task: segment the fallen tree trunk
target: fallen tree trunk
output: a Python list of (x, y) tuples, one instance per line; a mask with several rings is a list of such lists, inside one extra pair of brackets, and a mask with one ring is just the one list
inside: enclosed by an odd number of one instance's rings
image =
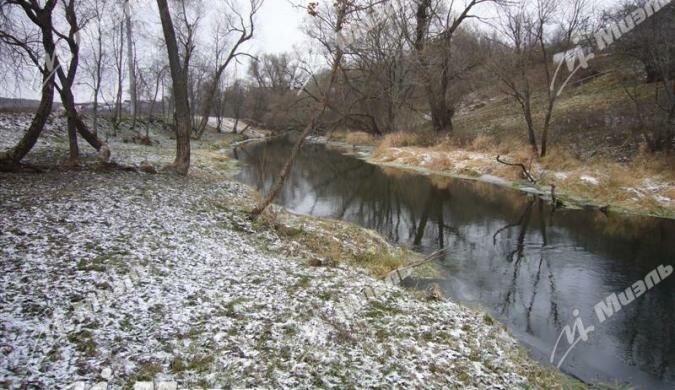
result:
[(510, 166), (516, 166), (521, 168), (525, 176), (531, 183), (536, 184), (537, 181), (533, 178), (526, 167), (521, 163), (511, 163), (504, 161), (500, 159), (501, 157), (499, 154), (496, 159), (499, 163)]

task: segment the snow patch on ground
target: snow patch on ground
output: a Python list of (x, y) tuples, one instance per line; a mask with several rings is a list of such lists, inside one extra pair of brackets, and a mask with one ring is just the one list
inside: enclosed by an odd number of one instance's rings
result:
[(586, 183), (594, 186), (598, 186), (600, 182), (599, 181), (597, 178), (590, 176), (586, 175), (582, 175), (581, 177), (580, 175), (580, 180)]
[[(94, 384), (105, 378), (114, 389), (138, 381), (177, 381), (180, 387), (423, 387), (513, 388), (528, 387), (526, 375), (537, 366), (527, 359), (515, 358), (517, 344), (500, 325), (488, 325), (482, 315), (447, 301), (424, 302), (409, 292), (376, 279), (351, 266), (309, 267), (304, 259), (281, 253), (292, 253), (292, 246), (271, 230), (259, 230), (240, 209), (252, 197), (247, 187), (225, 179), (214, 180), (197, 158), (194, 170), (188, 178), (117, 171), (52, 171), (42, 174), (0, 174), (0, 340), (0, 383), (3, 388), (60, 388), (78, 381)], [(159, 165), (171, 157), (162, 146), (124, 145), (110, 142), (118, 160), (126, 164), (144, 159)], [(29, 156), (37, 161), (65, 154), (68, 146), (48, 139)], [(0, 129), (3, 146), (12, 144), (5, 136), (21, 129), (4, 121)], [(364, 290), (378, 291), (375, 297), (366, 300)]]

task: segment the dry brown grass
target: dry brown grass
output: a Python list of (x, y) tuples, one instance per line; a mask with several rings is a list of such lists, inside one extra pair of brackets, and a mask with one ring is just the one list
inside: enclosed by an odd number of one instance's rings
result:
[(328, 139), (332, 141), (341, 142), (347, 143), (353, 145), (375, 145), (377, 142), (376, 138), (371, 134), (362, 131), (358, 131), (338, 130), (328, 134)]
[(345, 142), (347, 135), (350, 132), (343, 130), (337, 130), (327, 134), (327, 138), (332, 141)]
[(431, 146), (436, 144), (438, 140), (435, 134), (428, 132), (397, 132), (385, 135), (378, 145), (379, 148), (406, 147), (414, 146), (425, 147)]
[(386, 240), (374, 232), (346, 222), (281, 213), (275, 216), (274, 220), (265, 222), (268, 226), (272, 226), (283, 238), (297, 242), (309, 252), (304, 255), (311, 259), (319, 259), (323, 265), (335, 265), (340, 263), (349, 262), (364, 268), (376, 277), (384, 277), (390, 272), (407, 264), (419, 261), (419, 256), (410, 251), (389, 245)]
[[(638, 153), (630, 163), (619, 163), (604, 154), (581, 161), (571, 149), (555, 146), (550, 149), (546, 157), (541, 158), (534, 155), (529, 145), (516, 141), (498, 141), (488, 136), (479, 136), (468, 142), (462, 142), (463, 146), (458, 146), (458, 141), (444, 140), (432, 147), (421, 148), (415, 135), (392, 134), (377, 148), (376, 157), (382, 161), (395, 161), (404, 165), (418, 166), (435, 171), (471, 176), (489, 174), (513, 181), (522, 181), (524, 177), (521, 168), (497, 163), (496, 158), (497, 154), (511, 162), (524, 164), (544, 189), (553, 183), (557, 186), (560, 194), (564, 193), (573, 198), (590, 201), (596, 204), (606, 204), (640, 212), (656, 213), (660, 215), (671, 213), (666, 205), (659, 202), (658, 197), (675, 198), (675, 169), (675, 157), (644, 152)], [(598, 180), (598, 185), (582, 180), (582, 176), (589, 176)], [(400, 149), (393, 150), (394, 145)], [(561, 178), (558, 173), (566, 175)]]
[(539, 160), (542, 164), (544, 166), (549, 169), (560, 171), (574, 170), (584, 165), (573, 153), (566, 148), (558, 147), (552, 147), (547, 154), (547, 155)]
[(471, 150), (477, 151), (481, 151), (493, 149), (497, 145), (496, 141), (493, 137), (485, 135), (479, 135), (473, 139), (470, 146)]
[(356, 145), (375, 145), (376, 141), (374, 135), (359, 131), (354, 132), (348, 132), (344, 138), (344, 141), (349, 144)]
[(444, 171), (449, 169), (453, 167), (454, 163), (447, 155), (439, 154), (433, 157), (430, 162), (424, 165), (430, 169), (440, 171)]
[(439, 137), (436, 144), (431, 148), (434, 150), (443, 151), (461, 149), (466, 148), (466, 144), (462, 138), (456, 137), (452, 137), (449, 136), (445, 137)]
[(649, 153), (643, 146), (633, 160), (631, 164), (633, 166), (639, 167), (645, 171), (654, 172), (658, 172), (663, 177), (671, 181), (675, 181), (675, 154), (668, 155), (663, 153)]
[(670, 186), (668, 189), (664, 190), (664, 196), (665, 196), (671, 199), (675, 199), (675, 186)]

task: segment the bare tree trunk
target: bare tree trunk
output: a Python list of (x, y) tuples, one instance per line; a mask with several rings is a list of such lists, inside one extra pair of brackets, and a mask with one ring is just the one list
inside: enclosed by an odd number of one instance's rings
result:
[(219, 93), (217, 98), (216, 105), (217, 109), (216, 112), (216, 129), (218, 133), (222, 133), (223, 111), (223, 98), (222, 93)]
[(92, 130), (93, 134), (98, 135), (98, 89), (96, 92), (96, 96), (94, 97), (93, 108), (93, 117)]
[[(133, 41), (133, 33), (131, 19), (131, 13), (125, 8), (125, 23), (127, 44), (127, 55), (129, 79), (130, 79), (129, 84), (131, 106), (132, 124), (135, 124), (137, 117), (137, 87), (135, 67), (136, 62), (135, 59)], [(129, 0), (125, 0), (125, 6), (129, 8)]]
[(0, 167), (4, 166), (8, 167), (17, 166), (20, 162), (34, 146), (38, 139), (51, 112), (54, 93), (54, 88), (53, 77), (45, 75), (43, 79), (42, 95), (40, 103), (28, 129), (16, 146), (0, 156)]
[(69, 149), (69, 157), (65, 164), (67, 166), (75, 166), (79, 165), (79, 148), (77, 138), (77, 132), (75, 122), (71, 117), (68, 117), (67, 122), (68, 129)]
[(117, 136), (117, 130), (118, 126), (121, 121), (122, 117), (122, 106), (123, 84), (123, 73), (124, 39), (124, 30), (120, 25), (119, 44), (119, 50), (117, 53), (118, 57), (116, 58), (117, 82), (117, 90), (115, 103), (114, 126), (114, 135)]
[(96, 136), (98, 133), (98, 105), (99, 95), (101, 88), (103, 74), (103, 53), (102, 46), (103, 36), (101, 15), (98, 7), (99, 5), (97, 1), (96, 5), (97, 27), (97, 37), (96, 41), (97, 45), (97, 52), (93, 54), (96, 56), (95, 61), (95, 77), (93, 109), (93, 127), (92, 131)]
[(74, 39), (74, 35), (78, 28), (76, 19), (70, 19), (75, 17), (74, 0), (69, 0), (68, 4), (64, 2), (66, 14), (70, 27), (69, 35), (67, 41), (72, 56), (67, 75), (65, 75), (61, 67), (57, 68), (57, 72), (61, 83), (61, 94), (63, 102), (67, 112), (67, 128), (69, 143), (69, 157), (65, 164), (68, 166), (75, 166), (79, 165), (79, 148), (77, 138), (77, 133), (75, 121), (77, 114), (71, 88), (74, 82), (77, 68), (79, 63), (79, 47), (77, 43)]
[(80, 117), (75, 107), (74, 98), (70, 89), (70, 87), (66, 90), (67, 82), (63, 81), (65, 76), (61, 70), (58, 70), (58, 74), (62, 84), (64, 87), (59, 88), (61, 99), (67, 114), (70, 128), (70, 120), (77, 132), (95, 149), (99, 152), (99, 158), (104, 161), (108, 160), (110, 156), (110, 152), (106, 143), (102, 141), (93, 133), (89, 130), (87, 126)]
[[(6, 167), (11, 168), (16, 166), (28, 153), (33, 148), (37, 141), (51, 112), (53, 103), (54, 91), (54, 76), (48, 66), (58, 66), (55, 54), (55, 45), (52, 33), (52, 18), (51, 14), (56, 5), (56, 0), (48, 0), (43, 8), (36, 10), (36, 14), (42, 37), (42, 44), (45, 51), (54, 62), (45, 67), (45, 71), (43, 75), (43, 80), (40, 103), (28, 129), (16, 146), (0, 156), (0, 167)], [(28, 12), (29, 8), (24, 7), (24, 11)]]
[(433, 128), (437, 132), (452, 132), (453, 129), (452, 118), (454, 114), (453, 110), (448, 107), (447, 100), (444, 93), (442, 95), (440, 92), (436, 93), (430, 89), (428, 93), (427, 93), (429, 101)]
[[(197, 109), (196, 96), (197, 91), (200, 91), (201, 89), (202, 80), (201, 77), (197, 80), (197, 86), (194, 85), (194, 80), (187, 76), (188, 82), (188, 106), (190, 110), (189, 114), (191, 119), (191, 130), (195, 129), (197, 125), (196, 114)], [(186, 76), (190, 74), (186, 72)]]
[(277, 180), (263, 201), (258, 204), (251, 213), (252, 219), (257, 219), (262, 212), (271, 204), (281, 191), (285, 182), (291, 171), (294, 162), (304, 143), (307, 136), (314, 130), (319, 118), (321, 117), (326, 110), (327, 105), (324, 105), (317, 115), (313, 119), (302, 132), (299, 139), (294, 145), (289, 156), (282, 169)]
[(525, 118), (527, 126), (528, 136), (528, 141), (535, 155), (539, 154), (539, 150), (535, 132), (534, 121), (532, 116), (531, 103), (531, 98), (528, 92), (522, 103)]
[(79, 116), (75, 106), (75, 102), (72, 90), (79, 62), (79, 46), (77, 40), (77, 33), (81, 27), (78, 25), (77, 16), (75, 9), (75, 0), (70, 0), (65, 4), (66, 14), (66, 18), (70, 26), (70, 29), (66, 40), (71, 54), (71, 58), (68, 70), (66, 74), (60, 65), (55, 69), (61, 83), (59, 90), (60, 95), (68, 117), (68, 131), (71, 150), (70, 159), (70, 164), (76, 164), (76, 160), (79, 156), (76, 133), (79, 132), (86, 141), (99, 152), (99, 158), (105, 161), (109, 160), (110, 152), (107, 145), (99, 139), (95, 134), (91, 133)]
[(220, 80), (222, 72), (221, 73), (219, 68), (211, 83), (205, 96), (205, 101), (201, 103), (203, 106), (201, 118), (199, 124), (195, 123), (196, 130), (195, 133), (195, 138), (200, 139), (204, 132), (208, 123), (210, 117), (211, 111), (213, 104), (213, 99), (216, 93), (218, 84)]
[(162, 120), (165, 120), (166, 116), (166, 101), (165, 94), (164, 81), (162, 81), (161, 90), (162, 88), (162, 98), (160, 108), (161, 106), (161, 114)]
[(151, 120), (153, 119), (154, 107), (156, 103), (157, 96), (158, 96), (162, 72), (160, 71), (157, 75), (154, 94), (153, 99), (150, 106), (149, 113), (149, 119)]
[[(428, 98), (433, 127), (436, 132), (449, 132), (453, 131), (452, 119), (454, 115), (454, 108), (449, 105), (446, 96), (449, 90), (449, 70), (450, 52), (443, 53), (443, 60), (439, 62), (440, 69), (434, 68), (434, 64), (428, 58), (430, 46), (429, 30), (435, 15), (433, 15), (433, 5), (431, 0), (420, 0), (417, 4), (415, 17), (416, 23), (415, 35), (413, 45), (420, 68)], [(469, 14), (473, 7), (481, 3), (489, 2), (491, 0), (472, 0), (465, 2), (464, 9), (449, 23), (451, 17), (447, 18), (448, 24), (444, 26), (440, 40), (444, 46), (443, 50), (450, 50), (453, 40), (453, 36), (464, 20), (471, 17)]]
[(542, 131), (541, 144), (541, 152), (540, 156), (545, 157), (547, 153), (548, 136), (554, 105), (555, 107), (555, 98), (550, 98), (545, 117), (544, 124)]
[(169, 7), (166, 0), (157, 0), (161, 20), (163, 29), (163, 33), (166, 43), (172, 79), (175, 104), (175, 114), (177, 145), (176, 159), (171, 167), (179, 174), (184, 175), (188, 173), (190, 162), (190, 112), (188, 100), (187, 82), (186, 75), (181, 66), (175, 31), (171, 17)]

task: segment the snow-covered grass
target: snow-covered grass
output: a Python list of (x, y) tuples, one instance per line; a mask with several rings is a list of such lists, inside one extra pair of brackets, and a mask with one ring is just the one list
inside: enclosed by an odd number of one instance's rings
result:
[[(372, 268), (354, 266), (360, 252), (376, 255), (389, 245), (371, 232), (351, 230), (356, 227), (290, 216), (279, 210), (267, 222), (251, 223), (245, 212), (256, 196), (250, 189), (226, 178), (233, 165), (221, 152), (228, 139), (213, 134), (195, 145), (193, 169), (189, 177), (86, 168), (77, 170), (53, 170), (40, 174), (0, 173), (0, 388), (59, 388), (79, 380), (92, 384), (107, 379), (111, 388), (130, 387), (137, 381), (177, 381), (180, 387), (452, 387), (499, 388), (558, 387), (568, 379), (529, 360), (504, 328), (479, 312), (390, 285), (370, 275)], [(170, 161), (171, 150), (164, 150), (171, 140), (161, 139), (158, 145), (142, 146), (110, 140), (114, 159), (128, 165), (144, 160), (156, 165)], [(28, 160), (45, 162), (56, 156), (65, 155), (67, 145), (54, 141), (59, 135), (57, 126)], [(339, 247), (329, 256), (308, 244), (307, 237), (318, 240), (321, 235), (339, 237)], [(4, 121), (0, 127), (0, 137), (6, 141), (18, 129)], [(334, 260), (326, 263), (311, 263), (312, 256)], [(351, 231), (359, 239), (349, 243), (344, 235)], [(348, 262), (335, 261), (351, 252), (356, 253)], [(159, 130), (151, 138), (161, 137)]]

